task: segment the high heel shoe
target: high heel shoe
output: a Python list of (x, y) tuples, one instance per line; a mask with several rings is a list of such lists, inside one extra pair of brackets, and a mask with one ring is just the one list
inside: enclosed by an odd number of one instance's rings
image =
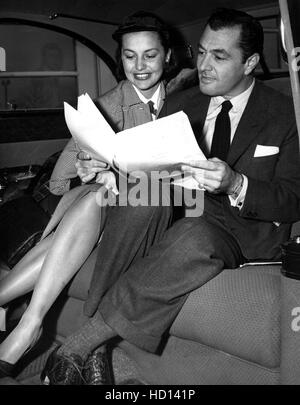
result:
[(0, 378), (8, 377), (12, 377), (13, 375), (14, 368), (14, 364), (12, 364), (2, 360), (0, 360)]
[[(0, 378), (8, 377), (12, 377), (14, 374), (16, 364), (12, 364), (3, 360), (0, 360)], [(43, 329), (41, 327), (36, 337), (30, 345), (26, 350), (22, 356), (22, 357), (29, 353), (29, 352), (35, 345), (40, 338), (42, 334)]]

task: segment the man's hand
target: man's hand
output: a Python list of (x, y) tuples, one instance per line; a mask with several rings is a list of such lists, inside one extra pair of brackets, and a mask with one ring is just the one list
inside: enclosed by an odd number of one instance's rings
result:
[(101, 173), (102, 171), (106, 171), (109, 169), (109, 165), (105, 162), (100, 161), (95, 159), (91, 159), (90, 157), (89, 161), (86, 156), (84, 160), (80, 159), (79, 160), (77, 156), (77, 161), (75, 165), (75, 166), (77, 170), (77, 174), (80, 178), (83, 183), (86, 183), (90, 181), (96, 177), (97, 173)]
[(239, 186), (242, 182), (242, 175), (239, 173), (231, 169), (229, 165), (225, 162), (217, 158), (211, 158), (211, 159), (199, 161), (191, 161), (181, 167), (182, 171), (192, 174), (195, 179), (199, 184), (199, 187), (204, 189), (214, 194), (224, 193), (227, 194), (232, 194)]

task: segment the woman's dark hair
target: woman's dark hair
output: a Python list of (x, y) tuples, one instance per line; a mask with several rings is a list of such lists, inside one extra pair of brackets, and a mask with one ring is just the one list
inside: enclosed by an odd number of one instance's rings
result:
[[(124, 34), (134, 32), (148, 31), (157, 32), (159, 36), (162, 45), (166, 53), (172, 48), (171, 43), (171, 29), (158, 17), (154, 14), (149, 12), (143, 11), (139, 11), (125, 18), (123, 22), (112, 35), (113, 39), (117, 41), (118, 45), (116, 53), (116, 59), (117, 65), (116, 74), (119, 81), (125, 78), (121, 55), (122, 49), (122, 38)], [(168, 76), (173, 69), (173, 65), (175, 65), (174, 59), (171, 52), (171, 56), (169, 61), (166, 65), (164, 71), (164, 76)]]
[(255, 53), (258, 53), (261, 57), (263, 53), (264, 36), (263, 29), (259, 21), (250, 15), (244, 12), (238, 10), (226, 8), (218, 8), (210, 17), (207, 22), (206, 26), (208, 25), (211, 29), (215, 31), (225, 28), (241, 27), (241, 29), (239, 45), (242, 51), (243, 57), (243, 63), (245, 63), (247, 59)]

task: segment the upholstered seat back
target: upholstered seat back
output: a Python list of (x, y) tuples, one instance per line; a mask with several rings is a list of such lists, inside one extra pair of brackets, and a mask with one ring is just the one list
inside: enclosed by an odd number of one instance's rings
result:
[(226, 270), (205, 285), (191, 293), (173, 325), (170, 333), (184, 339), (195, 341), (255, 363), (271, 368), (278, 367), (280, 363), (280, 324), (279, 320), (280, 290), (280, 266), (261, 266), (257, 267), (247, 267), (242, 269)]

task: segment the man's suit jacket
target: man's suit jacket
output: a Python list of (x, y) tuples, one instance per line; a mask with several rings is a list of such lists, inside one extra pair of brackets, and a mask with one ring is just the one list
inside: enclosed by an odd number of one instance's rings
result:
[[(247, 260), (268, 259), (277, 259), (280, 255), (280, 244), (286, 241), (290, 234), (291, 223), (295, 222), (300, 219), (300, 171), (299, 144), (292, 101), (293, 100), (257, 81), (255, 85), (238, 126), (231, 145), (227, 161), (234, 170), (244, 174), (248, 177), (248, 187), (245, 200), (241, 210), (230, 205), (228, 196), (220, 195), (217, 198), (221, 201), (227, 229), (230, 229), (240, 245), (244, 256)], [(176, 93), (167, 100), (161, 115), (168, 115), (176, 111), (183, 110), (188, 116), (199, 144), (203, 135), (202, 131), (211, 97), (201, 94), (198, 86), (180, 93)], [(277, 147), (278, 153), (258, 157), (254, 156), (257, 145)], [(204, 212), (214, 212), (216, 199), (212, 197), (205, 191), (205, 199)], [(258, 146), (262, 150), (271, 150), (262, 148)]]

